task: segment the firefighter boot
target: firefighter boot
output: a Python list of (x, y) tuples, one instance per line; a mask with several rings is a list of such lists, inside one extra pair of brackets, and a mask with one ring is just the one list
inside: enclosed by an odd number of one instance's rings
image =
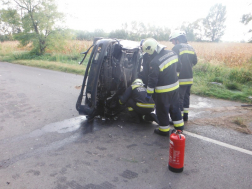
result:
[(161, 129), (157, 128), (154, 130), (154, 134), (155, 133), (162, 136), (169, 136), (169, 130), (165, 132), (160, 130)]
[(143, 121), (147, 123), (152, 123), (152, 121), (149, 116), (151, 115), (143, 115), (142, 118)]
[(184, 122), (187, 122), (188, 120), (188, 113), (184, 113), (183, 118)]
[(148, 123), (150, 123), (154, 121), (157, 123), (158, 123), (158, 120), (156, 114), (152, 113), (146, 115), (143, 115), (142, 119), (144, 119), (142, 120)]
[(156, 122), (158, 125), (159, 123), (159, 122), (156, 114), (152, 113), (151, 114), (152, 120)]

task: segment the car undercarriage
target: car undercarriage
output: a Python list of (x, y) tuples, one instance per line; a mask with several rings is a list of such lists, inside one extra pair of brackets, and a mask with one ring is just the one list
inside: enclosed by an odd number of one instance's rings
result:
[(95, 38), (91, 47), (87, 51), (82, 54), (86, 54), (80, 64), (83, 62), (86, 57), (89, 50), (93, 47), (91, 54), (88, 61), (82, 84), (82, 87), (78, 99), (76, 103), (76, 108), (80, 115), (87, 115), (88, 119), (92, 119), (96, 116), (100, 116), (105, 118), (110, 119), (114, 117), (119, 113), (124, 110), (125, 107), (119, 104), (118, 96), (123, 94), (123, 93), (131, 84), (137, 77), (138, 72), (140, 71), (142, 59), (142, 55), (139, 47), (139, 43), (134, 41), (113, 39)]

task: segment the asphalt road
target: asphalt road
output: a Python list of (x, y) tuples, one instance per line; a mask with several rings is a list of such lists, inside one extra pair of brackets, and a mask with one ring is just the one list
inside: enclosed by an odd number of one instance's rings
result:
[[(225, 123), (219, 126), (220, 118), (239, 114), (251, 113), (251, 110), (244, 110), (240, 108), (241, 103), (199, 97), (194, 95), (191, 96), (191, 105), (190, 120), (185, 127), (186, 142), (184, 171), (180, 173), (174, 173), (168, 170), (169, 138), (156, 135), (152, 132), (156, 126), (155, 124), (133, 124), (122, 113), (117, 121), (104, 121), (96, 118), (93, 123), (87, 123), (85, 116), (79, 116), (75, 108), (75, 104), (80, 90), (78, 86), (82, 83), (83, 76), (0, 62), (0, 189), (117, 189), (146, 189), (150, 188), (157, 189), (182, 189), (187, 188), (202, 189), (235, 189), (239, 188), (246, 189), (252, 188), (252, 135), (242, 133), (228, 127)], [(216, 119), (216, 125), (208, 124)]]

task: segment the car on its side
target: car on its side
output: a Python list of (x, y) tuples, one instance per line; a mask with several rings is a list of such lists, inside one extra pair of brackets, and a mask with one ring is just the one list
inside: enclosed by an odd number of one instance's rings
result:
[(137, 77), (138, 72), (140, 71), (142, 59), (142, 54), (138, 42), (128, 40), (124, 40), (104, 38), (95, 38), (92, 46), (85, 52), (81, 54), (86, 54), (80, 63), (81, 64), (84, 60), (89, 50), (93, 47), (91, 54), (89, 58), (84, 76), (81, 90), (76, 104), (76, 108), (80, 115), (87, 115), (87, 118), (91, 120), (96, 116), (101, 116), (107, 118), (113, 117), (123, 110), (118, 101), (118, 96), (123, 94), (123, 93), (131, 84)]

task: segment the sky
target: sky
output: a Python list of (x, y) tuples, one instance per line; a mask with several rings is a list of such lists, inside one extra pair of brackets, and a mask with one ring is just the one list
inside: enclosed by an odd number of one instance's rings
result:
[(117, 0), (56, 0), (58, 7), (58, 11), (63, 12), (66, 16), (65, 26), (72, 29), (78, 30), (93, 31), (96, 29), (102, 29), (106, 32), (110, 32), (114, 30), (122, 28), (122, 24), (127, 23), (129, 24), (133, 21), (142, 22), (147, 25), (147, 24), (154, 25), (158, 27), (166, 27), (172, 29), (172, 30), (179, 26), (184, 22), (193, 22), (200, 18), (205, 18), (208, 14), (211, 7), (220, 2), (224, 6), (226, 6), (226, 23), (225, 21), (226, 28), (224, 36), (222, 38), (223, 41), (235, 41), (248, 40), (252, 35), (247, 33), (249, 29), (252, 29), (252, 23), (246, 26), (240, 22), (242, 15), (252, 12), (252, 0), (240, 0), (236, 1), (232, 0), (210, 0), (206, 1), (202, 0), (123, 0), (125, 1)]

